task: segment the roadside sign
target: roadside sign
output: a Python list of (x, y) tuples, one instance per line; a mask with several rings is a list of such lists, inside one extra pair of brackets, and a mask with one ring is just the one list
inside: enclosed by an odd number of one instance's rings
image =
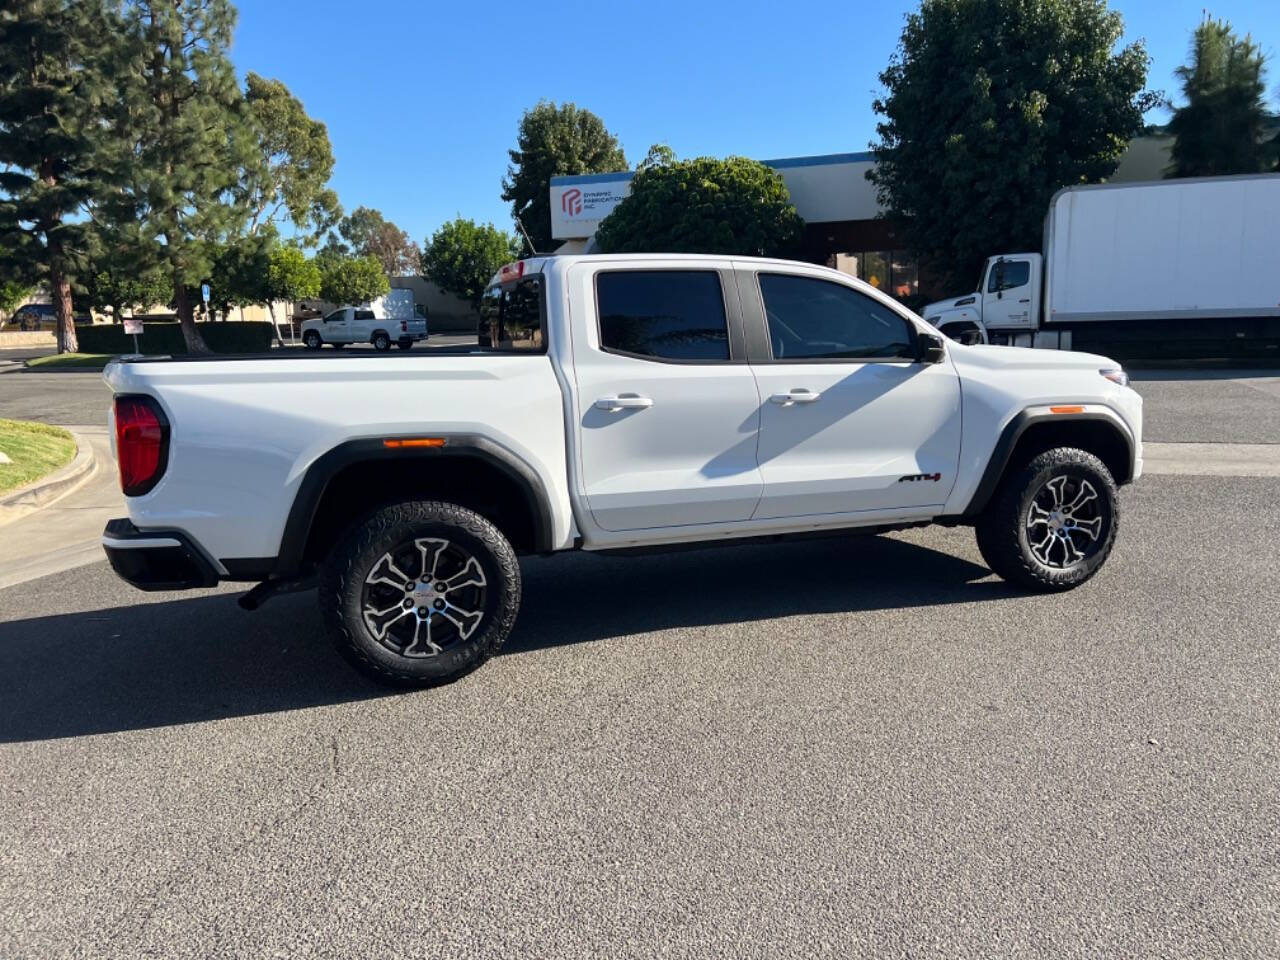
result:
[(141, 318), (136, 318), (131, 316), (123, 318), (123, 324), (125, 335), (132, 335), (134, 344), (134, 355), (142, 355), (138, 343), (138, 336), (143, 333), (143, 322)]
[(201, 283), (201, 293), (202, 299), (206, 305), (210, 302), (210, 287), (208, 283)]

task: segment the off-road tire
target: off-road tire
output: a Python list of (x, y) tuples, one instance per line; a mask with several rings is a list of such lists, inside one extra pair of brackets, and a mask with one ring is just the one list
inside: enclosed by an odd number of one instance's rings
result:
[(378, 333), (373, 336), (371, 342), (376, 351), (383, 352), (389, 351), (391, 347), (391, 341), (389, 337), (386, 333)]
[[(1111, 551), (1119, 527), (1120, 513), (1117, 486), (1106, 466), (1094, 455), (1076, 448), (1055, 448), (1040, 454), (1023, 466), (1010, 472), (1002, 481), (975, 527), (978, 548), (987, 565), (1004, 580), (1022, 588), (1039, 592), (1068, 591), (1091, 578), (1105, 562)], [(1063, 566), (1048, 565), (1036, 555), (1028, 533), (1028, 523), (1033, 499), (1043, 491), (1048, 483), (1058, 477), (1067, 477), (1072, 485), (1086, 480), (1096, 494), (1102, 524), (1097, 540), (1086, 547), (1082, 560)]]
[[(397, 687), (430, 687), (452, 682), (476, 669), (501, 649), (515, 622), (521, 599), (521, 575), (515, 552), (503, 534), (487, 519), (468, 509), (445, 502), (423, 501), (395, 504), (377, 510), (351, 528), (332, 551), (322, 567), (319, 585), (319, 602), (324, 623), (339, 653), (359, 670), (378, 682)], [(426, 658), (414, 658), (392, 651), (372, 634), (362, 614), (367, 576), (389, 551), (424, 538), (437, 538), (455, 543), (476, 558), (487, 580), (483, 618), (469, 637)]]
[(319, 350), (323, 343), (322, 339), (318, 333), (314, 331), (308, 331), (303, 338), (304, 345), (308, 349), (315, 350)]

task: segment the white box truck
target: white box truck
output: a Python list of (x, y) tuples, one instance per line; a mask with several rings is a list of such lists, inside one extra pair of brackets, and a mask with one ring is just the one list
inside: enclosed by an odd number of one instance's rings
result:
[(1054, 194), (1046, 217), (1042, 253), (999, 254), (986, 260), (976, 292), (927, 305), (923, 312), (927, 320), (958, 341), (1094, 351), (1124, 359), (1183, 357), (1255, 357), (1280, 355), (1280, 173), (1071, 187)]

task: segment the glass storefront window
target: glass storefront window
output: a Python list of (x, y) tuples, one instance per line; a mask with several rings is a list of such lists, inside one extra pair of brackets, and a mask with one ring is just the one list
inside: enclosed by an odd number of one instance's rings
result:
[(918, 262), (903, 251), (867, 251), (844, 255), (856, 261), (858, 277), (879, 290), (901, 300), (919, 295), (919, 271)]
[(914, 259), (910, 259), (899, 253), (891, 258), (891, 284), (892, 294), (895, 298), (902, 299), (917, 296), (919, 292), (918, 265)]

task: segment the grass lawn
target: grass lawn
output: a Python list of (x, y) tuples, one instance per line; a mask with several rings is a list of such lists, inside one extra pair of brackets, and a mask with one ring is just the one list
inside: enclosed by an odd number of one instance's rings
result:
[(12, 462), (0, 464), (0, 494), (19, 488), (69, 463), (76, 452), (76, 444), (70, 433), (61, 428), (35, 422), (0, 419), (0, 448)]
[(65, 353), (35, 358), (28, 360), (26, 365), (30, 368), (51, 370), (62, 369), (103, 369), (113, 355), (104, 354)]

